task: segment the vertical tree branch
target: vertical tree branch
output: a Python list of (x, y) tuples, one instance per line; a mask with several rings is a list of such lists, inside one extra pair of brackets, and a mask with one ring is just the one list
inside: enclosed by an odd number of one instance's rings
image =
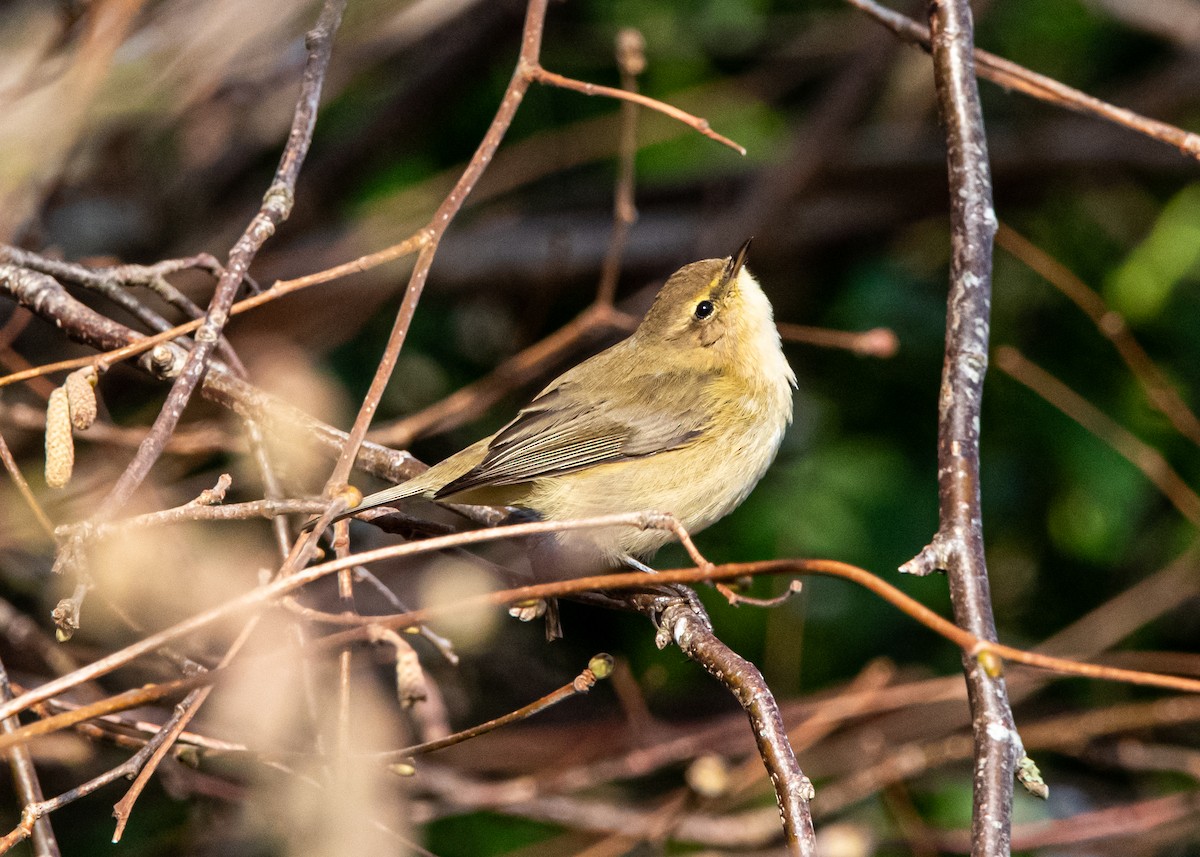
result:
[[(931, 544), (901, 570), (918, 573), (946, 569), (956, 623), (984, 640), (996, 640), (985, 559), (980, 504), (979, 461), (979, 424), (983, 382), (987, 364), (993, 236), (998, 225), (992, 203), (987, 147), (973, 59), (973, 26), (968, 0), (933, 0), (930, 4), (931, 44), (939, 109), (945, 129), (951, 206), (952, 246), (945, 357), (939, 400), (938, 444), (939, 528)], [(1002, 676), (968, 651), (963, 660), (972, 715), (975, 771), (971, 853), (977, 857), (1009, 854), (1013, 776), (1020, 745)]]

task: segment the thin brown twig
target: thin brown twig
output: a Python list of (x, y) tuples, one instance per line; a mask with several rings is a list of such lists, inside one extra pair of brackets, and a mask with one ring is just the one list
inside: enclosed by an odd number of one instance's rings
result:
[[(955, 645), (971, 658), (990, 656), (1057, 673), (1200, 694), (1200, 680), (1081, 662), (1028, 651), (981, 639), (944, 618), (866, 570), (834, 560), (789, 559), (661, 571), (652, 575), (640, 572), (617, 573), (513, 588), (455, 601), (453, 605), (425, 607), (397, 615), (362, 617), (362, 626), (328, 636), (316, 643), (322, 648), (339, 647), (349, 642), (370, 640), (378, 628), (401, 629), (432, 621), (448, 612), (482, 604), (503, 605), (541, 598), (565, 597), (583, 592), (620, 590), (715, 581), (766, 574), (815, 574), (845, 579), (872, 592)], [(638, 515), (618, 515), (554, 524), (519, 524), (377, 549), (308, 568), (289, 578), (278, 580), (154, 634), (79, 669), (30, 690), (0, 706), (0, 718), (9, 717), (80, 684), (106, 674), (171, 641), (179, 639), (242, 610), (270, 602), (296, 589), (355, 563), (366, 563), (464, 544), (549, 532), (556, 527), (576, 528), (646, 524)], [(93, 710), (90, 717), (171, 695), (212, 682), (214, 671), (203, 675), (157, 686), (150, 697), (146, 688), (104, 702), (109, 708)], [(22, 728), (19, 737), (38, 727), (33, 724)]]
[[(978, 75), (1006, 88), (1014, 89), (1034, 98), (1077, 112), (1100, 118), (1176, 148), (1185, 155), (1200, 159), (1200, 136), (1164, 122), (1147, 118), (1133, 111), (1113, 105), (986, 51), (975, 48), (973, 54)], [(930, 49), (930, 30), (916, 21), (870, 0), (845, 0), (894, 32), (905, 41)]]
[(630, 102), (654, 110), (691, 127), (697, 131), (744, 156), (747, 152), (743, 146), (713, 130), (707, 120), (689, 113), (666, 103), (637, 92), (594, 84), (569, 78), (547, 70), (539, 65), (535, 57), (525, 63), (523, 74), (529, 80), (578, 92), (591, 96), (602, 96)]
[(845, 331), (780, 322), (777, 327), (784, 341), (803, 343), (822, 347), (848, 350), (860, 356), (891, 358), (899, 351), (899, 339), (890, 328), (875, 328), (865, 331)]
[(175, 429), (189, 400), (205, 375), (214, 350), (230, 317), (229, 310), (258, 250), (290, 214), (299, 173), (311, 142), (326, 70), (332, 53), (332, 40), (341, 20), (346, 0), (326, 0), (314, 28), (305, 36), (308, 53), (301, 88), (288, 141), (262, 205), (232, 249), (201, 325), (196, 332), (194, 347), (190, 350), (153, 425), (130, 463), (99, 505), (98, 520), (116, 514), (141, 484), (163, 451), (166, 441)]
[(1150, 404), (1167, 418), (1181, 435), (1200, 446), (1200, 419), (1189, 407), (1179, 392), (1131, 333), (1124, 318), (1108, 307), (1103, 298), (1067, 268), (1043, 250), (1002, 222), (996, 234), (997, 244), (1044, 278), (1073, 302), (1090, 318), (1100, 333), (1110, 341), (1144, 391)]
[[(22, 806), (37, 803), (45, 799), (32, 756), (27, 747), (15, 746), (7, 754), (17, 796)], [(49, 819), (42, 816), (35, 821), (31, 830), (35, 857), (59, 857), (61, 852)], [(0, 661), (0, 700), (6, 701), (14, 697), (5, 666)], [(10, 718), (0, 721), (0, 733), (10, 734), (20, 726), (18, 718)]]
[[(634, 187), (636, 174), (638, 104), (632, 101), (622, 101), (620, 114), (621, 118), (618, 147), (618, 165), (614, 196), (612, 233), (602, 266), (594, 303), (603, 306), (611, 306), (614, 300), (623, 256), (629, 232), (637, 217)], [(622, 89), (632, 93), (638, 90), (638, 77), (646, 68), (645, 39), (637, 29), (625, 28), (617, 33), (615, 51)]]
[[(361, 272), (417, 251), (424, 243), (423, 235), (416, 234), (384, 250), (363, 256), (350, 262), (302, 277), (275, 282), (270, 288), (234, 303), (228, 311), (231, 317), (272, 302), (289, 294), (348, 275)], [(150, 350), (157, 345), (177, 339), (195, 331), (203, 324), (203, 319), (195, 319), (153, 335), (131, 334), (128, 338), (136, 340), (119, 347), (106, 350), (99, 354), (55, 362), (0, 377), (0, 388), (43, 375), (89, 366), (106, 367)]]
[(515, 722), (527, 719), (572, 697), (588, 693), (598, 680), (607, 676), (597, 674), (592, 668), (596, 659), (609, 657), (598, 654), (573, 681), (518, 709), (496, 718), (438, 739), (379, 754), (377, 758), (384, 761), (398, 761), (449, 747)]
[[(165, 280), (166, 275), (189, 269), (203, 269), (219, 279), (222, 268), (213, 256), (205, 254), (179, 259), (167, 259), (151, 265), (125, 265), (96, 269), (77, 264), (49, 258), (15, 247), (0, 244), (0, 261), (13, 264), (63, 280), (76, 283), (103, 296), (131, 314), (152, 330), (161, 332), (172, 327), (161, 315), (140, 302), (125, 286), (138, 285), (149, 287), (169, 303), (193, 318), (203, 317), (203, 311)], [(218, 346), (221, 354), (240, 374), (244, 374), (244, 368), (228, 341), (222, 336)]]
[(458, 389), (438, 402), (416, 413), (379, 426), (368, 433), (368, 438), (377, 443), (406, 449), (416, 438), (455, 427), (477, 416), (515, 389), (535, 378), (563, 360), (589, 338), (609, 331), (632, 329), (632, 320), (613, 308), (593, 304), (575, 318), (546, 337), (510, 357), (484, 377)]
[[(1119, 733), (1194, 723), (1200, 716), (1200, 697), (1188, 696), (1133, 703), (1080, 713), (1072, 712), (1031, 722), (1022, 729), (1030, 747), (1036, 750), (1047, 749), (1063, 752), (1077, 752), (1098, 738)], [(952, 734), (932, 741), (920, 739), (902, 744), (868, 765), (856, 767), (849, 775), (822, 788), (820, 810), (824, 813), (837, 813), (888, 784), (911, 778), (938, 766), (968, 759), (972, 753), (971, 740), (964, 734)]]
[(0, 460), (14, 483), (25, 502), (32, 512), (39, 525), (47, 535), (53, 538), (54, 534), (54, 526), (29, 486), (18, 466), (2, 434), (0, 434)]
[[(120, 350), (139, 341), (139, 334), (99, 313), (74, 298), (51, 276), (0, 264), (0, 290), (63, 330), (70, 339), (104, 350)], [(346, 434), (315, 419), (283, 399), (260, 390), (226, 369), (222, 364), (211, 364), (204, 379), (202, 390), (205, 396), (243, 416), (249, 415), (263, 422), (266, 427), (281, 426), (293, 432), (298, 426), (317, 444), (336, 455), (342, 449)], [(357, 466), (384, 479), (399, 481), (419, 471), (416, 461), (410, 454), (367, 442), (363, 445)], [(158, 378), (171, 378), (182, 362), (185, 352), (178, 345), (161, 343), (151, 351), (150, 358), (142, 368)], [(82, 365), (93, 365), (98, 358), (85, 359)], [(257, 297), (265, 299), (270, 296), (265, 293)]]
[[(339, 457), (326, 483), (324, 494), (334, 499), (347, 483), (350, 472), (396, 364), (429, 274), (439, 241), (484, 172), (503, 139), (530, 84), (530, 78), (525, 72), (526, 67), (536, 63), (539, 54), (548, 0), (529, 0), (526, 13), (518, 62), (492, 121), (474, 154), (453, 188), (438, 207), (423, 232), (425, 239), (419, 253), (382, 355)], [(317, 534), (337, 512), (327, 511), (312, 531), (302, 536), (284, 573), (301, 566), (308, 558), (316, 542)]]
[(153, 755), (168, 735), (171, 720), (139, 750), (122, 764), (99, 775), (91, 780), (53, 798), (28, 804), (23, 809), (20, 823), (0, 840), (0, 855), (28, 837), (38, 821), (56, 810), (90, 794), (116, 780), (134, 776), (141, 768), (145, 761)]
[[(154, 750), (148, 755), (127, 792), (114, 806), (113, 812), (116, 822), (112, 842), (119, 841), (127, 824), (135, 803), (161, 762), (212, 692), (213, 684), (194, 689), (176, 708), (174, 714), (162, 728), (162, 737), (156, 734), (149, 740), (157, 744)], [(258, 617), (252, 617), (243, 627), (216, 668), (221, 669), (227, 668), (249, 639), (258, 623)]]
[(1178, 511), (1195, 526), (1200, 526), (1200, 497), (1170, 464), (1160, 452), (1120, 425), (1062, 382), (1028, 359), (1018, 349), (1003, 345), (995, 351), (996, 367), (1028, 388), (1100, 439), (1137, 468), (1151, 483), (1155, 485)]

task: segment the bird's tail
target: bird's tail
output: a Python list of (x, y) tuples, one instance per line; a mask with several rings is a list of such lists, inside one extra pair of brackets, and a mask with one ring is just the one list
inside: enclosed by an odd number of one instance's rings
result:
[[(335, 522), (373, 508), (388, 505), (396, 501), (427, 493), (428, 487), (418, 477), (393, 486), (365, 497), (359, 504), (331, 519), (330, 524)], [(303, 525), (302, 530), (312, 529), (319, 519), (314, 517)]]

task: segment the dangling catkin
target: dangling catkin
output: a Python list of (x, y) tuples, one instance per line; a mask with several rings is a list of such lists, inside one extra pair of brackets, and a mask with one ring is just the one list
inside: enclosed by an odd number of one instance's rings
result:
[(45, 473), (45, 480), (48, 486), (54, 488), (64, 487), (70, 480), (74, 462), (74, 448), (68, 394), (65, 387), (59, 387), (52, 392), (47, 405), (45, 445), (46, 456)]
[(64, 385), (70, 410), (71, 422), (77, 430), (85, 430), (93, 424), (97, 416), (98, 409), (95, 389), (97, 374), (95, 367), (85, 367), (67, 375)]

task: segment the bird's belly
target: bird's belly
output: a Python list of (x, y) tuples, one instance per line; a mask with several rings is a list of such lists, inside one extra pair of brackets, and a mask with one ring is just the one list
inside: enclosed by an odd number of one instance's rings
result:
[[(724, 438), (710, 438), (707, 442), (638, 459), (634, 467), (622, 462), (600, 465), (535, 483), (527, 504), (552, 521), (619, 513), (654, 511), (671, 513), (689, 533), (699, 532), (737, 507), (753, 489), (775, 456), (785, 425), (773, 426), (762, 426), (755, 432), (732, 432)], [(559, 542), (574, 548), (589, 548), (610, 563), (625, 556), (646, 557), (675, 538), (672, 533), (661, 530), (616, 527), (559, 533)]]

